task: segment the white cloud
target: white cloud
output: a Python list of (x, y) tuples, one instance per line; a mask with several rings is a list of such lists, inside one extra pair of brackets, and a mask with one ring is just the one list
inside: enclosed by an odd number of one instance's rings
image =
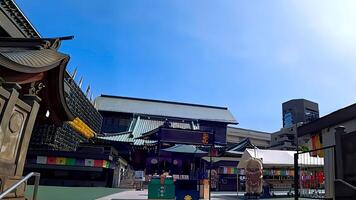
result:
[(305, 24), (305, 26), (312, 30), (316, 35), (315, 39), (320, 39), (324, 44), (329, 45), (328, 48), (338, 54), (345, 56), (345, 54), (349, 54), (355, 55), (356, 45), (356, 14), (355, 10), (356, 6), (356, 1), (352, 0), (344, 0), (340, 1), (334, 0), (315, 0), (311, 1), (307, 0), (297, 0), (293, 1), (293, 5), (299, 13), (300, 20)]

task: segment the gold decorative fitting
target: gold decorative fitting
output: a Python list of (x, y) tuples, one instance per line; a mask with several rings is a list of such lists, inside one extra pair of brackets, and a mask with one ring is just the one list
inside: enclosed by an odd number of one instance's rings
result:
[(96, 133), (84, 122), (79, 118), (77, 117), (72, 121), (70, 121), (68, 122), (71, 127), (78, 132), (83, 135), (87, 139), (95, 137)]

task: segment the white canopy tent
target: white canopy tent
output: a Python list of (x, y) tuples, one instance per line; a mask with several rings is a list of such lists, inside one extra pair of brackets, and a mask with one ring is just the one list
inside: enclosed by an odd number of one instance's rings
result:
[[(264, 168), (281, 167), (289, 167), (293, 168), (294, 166), (294, 155), (296, 151), (274, 150), (251, 149), (246, 149), (243, 154), (237, 168), (245, 168), (247, 160), (251, 158), (256, 158), (261, 159)], [(311, 167), (313, 166), (315, 167), (324, 165), (324, 159), (319, 157), (313, 157), (308, 153), (304, 153), (306, 154), (300, 154), (299, 157), (298, 163), (299, 165), (303, 165)]]

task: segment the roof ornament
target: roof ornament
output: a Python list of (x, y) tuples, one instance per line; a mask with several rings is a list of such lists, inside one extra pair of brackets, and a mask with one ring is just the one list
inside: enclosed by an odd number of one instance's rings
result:
[(45, 42), (40, 46), (44, 49), (53, 49), (57, 50), (60, 46), (60, 42), (61, 40), (60, 38), (56, 38), (52, 39), (53, 38), (49, 39), (46, 39), (42, 42)]
[(72, 80), (74, 80), (77, 74), (78, 67), (75, 67), (75, 68), (71, 76)]
[(60, 44), (60, 40), (61, 39), (57, 38), (53, 41), (55, 42), (52, 42), (50, 48), (57, 49), (59, 48), (61, 43)]
[(45, 88), (45, 85), (41, 82), (36, 83), (38, 82), (32, 82), (29, 90), (29, 94), (34, 95), (38, 95), (40, 91), (44, 88)]
[(90, 92), (90, 84), (89, 84), (86, 91), (85, 95), (87, 98)]
[(47, 40), (46, 40), (41, 44), (43, 45), (39, 45), (44, 49), (49, 49), (51, 45), (51, 42)]
[(82, 87), (83, 79), (83, 75), (80, 79), (79, 84), (78, 85), (80, 89)]

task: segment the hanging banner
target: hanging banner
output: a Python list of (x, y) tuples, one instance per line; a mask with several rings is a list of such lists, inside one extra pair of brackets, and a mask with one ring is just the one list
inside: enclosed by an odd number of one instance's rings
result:
[(161, 142), (174, 143), (183, 144), (204, 145), (213, 145), (213, 134), (209, 132), (197, 131), (193, 130), (166, 128), (161, 128), (159, 133), (159, 137)]
[[(310, 142), (311, 148), (309, 149), (314, 150), (322, 148), (322, 135), (320, 134), (315, 134), (311, 136)], [(324, 150), (319, 150), (317, 151), (313, 151), (309, 154), (314, 157), (318, 156), (320, 157), (324, 157)]]
[(32, 159), (34, 160), (29, 162), (31, 163), (40, 164), (55, 165), (59, 165), (78, 166), (96, 167), (101, 168), (108, 168), (115, 167), (114, 165), (110, 165), (110, 162), (105, 160), (85, 159), (77, 158), (57, 157), (37, 156), (36, 159)]

